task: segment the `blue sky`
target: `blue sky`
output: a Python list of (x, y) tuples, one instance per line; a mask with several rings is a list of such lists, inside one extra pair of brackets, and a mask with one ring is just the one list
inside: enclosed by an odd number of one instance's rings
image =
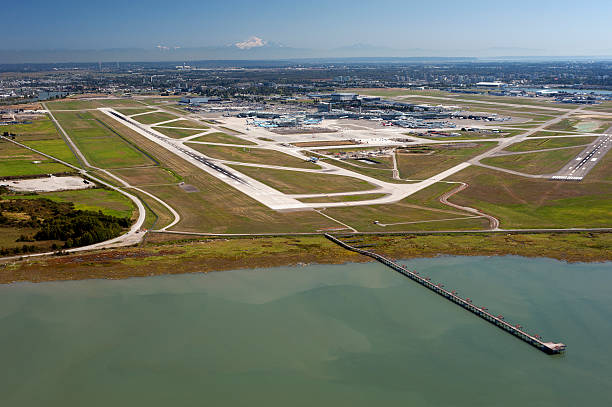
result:
[(527, 49), (542, 55), (579, 55), (612, 54), (612, 25), (609, 21), (612, 16), (612, 1), (598, 0), (576, 1), (556, 0), (515, 0), (502, 7), (498, 2), (475, 0), (452, 1), (444, 0), (433, 1), (389, 0), (376, 1), (342, 0), (329, 1), (313, 0), (300, 2), (286, 1), (207, 0), (153, 1), (108, 0), (95, 2), (84, 0), (29, 1), (25, 0), (3, 8), (3, 39), (0, 49), (67, 49), (152, 48), (158, 45), (188, 47), (228, 45), (256, 36), (267, 41), (291, 47), (325, 49), (360, 44), (367, 44), (399, 49), (464, 50), (480, 50), (494, 47)]

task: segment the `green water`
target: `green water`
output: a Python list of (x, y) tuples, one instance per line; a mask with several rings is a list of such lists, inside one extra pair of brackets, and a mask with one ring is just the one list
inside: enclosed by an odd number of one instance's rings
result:
[(596, 130), (600, 127), (600, 123), (596, 121), (584, 121), (580, 122), (576, 125), (573, 127), (579, 132), (592, 132)]
[(612, 398), (612, 264), (567, 264), (547, 259), (448, 257), (407, 262), (410, 266), (473, 299), (475, 304), (484, 305), (550, 340), (566, 342), (568, 349), (564, 356), (548, 356), (379, 264), (301, 267), (108, 281), (90, 281), (0, 286), (0, 405), (5, 406), (500, 406), (607, 406)]

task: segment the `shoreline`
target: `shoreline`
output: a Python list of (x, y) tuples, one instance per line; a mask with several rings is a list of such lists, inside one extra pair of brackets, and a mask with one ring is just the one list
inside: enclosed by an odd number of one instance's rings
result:
[[(177, 240), (177, 236), (154, 236), (138, 247), (121, 248), (41, 258), (30, 258), (0, 264), (0, 285), (21, 282), (69, 281), (88, 279), (116, 279), (192, 273), (320, 264), (364, 263), (372, 260), (342, 248), (320, 236), (237, 238), (196, 238), (192, 236)], [(594, 233), (590, 232), (529, 234), (468, 234), (459, 236), (410, 234), (398, 236), (377, 235), (360, 236), (364, 244), (372, 245), (376, 252), (394, 258), (405, 259), (444, 256), (499, 256), (512, 255), (524, 257), (543, 257), (569, 262), (601, 262), (612, 261), (612, 233)]]

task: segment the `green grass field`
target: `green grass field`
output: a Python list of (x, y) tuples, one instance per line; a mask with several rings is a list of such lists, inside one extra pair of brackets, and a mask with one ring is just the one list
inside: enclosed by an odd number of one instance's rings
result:
[(163, 126), (176, 127), (180, 127), (194, 129), (198, 129), (205, 130), (209, 129), (209, 126), (199, 121), (186, 119), (180, 119), (180, 120), (168, 124)]
[(375, 148), (373, 148), (369, 146), (364, 146), (366, 147), (359, 147), (341, 148), (337, 148), (320, 150), (316, 150), (316, 153), (328, 155), (332, 155), (344, 153), (357, 152), (364, 152), (378, 150)]
[(157, 184), (175, 184), (181, 181), (176, 175), (169, 171), (159, 167), (142, 167), (140, 168), (136, 168), (116, 169), (112, 171), (112, 173), (119, 176), (133, 186), (139, 186)]
[(600, 133), (606, 130), (610, 127), (610, 123), (603, 123), (599, 121), (595, 120), (582, 120), (574, 126), (574, 130), (581, 133)]
[[(412, 95), (401, 98), (401, 100), (411, 103), (433, 105), (447, 105), (458, 106), (462, 109), (474, 112), (491, 113), (495, 113), (506, 116), (513, 116), (529, 118), (541, 118), (545, 115), (556, 115), (560, 113), (554, 110), (542, 109), (546, 107), (553, 107), (557, 108), (561, 106), (543, 105), (538, 105), (519, 103), (509, 103), (513, 101), (518, 102), (512, 98), (506, 98), (510, 100), (500, 102), (505, 104), (493, 104), (487, 103), (483, 100), (469, 100), (455, 95), (447, 99), (442, 97), (421, 97), (416, 95)], [(498, 100), (493, 102), (500, 103)]]
[(256, 145), (253, 142), (237, 137), (220, 132), (213, 132), (194, 139), (191, 141), (200, 141), (205, 142), (226, 144), (247, 145)]
[[(179, 118), (174, 115), (168, 113), (162, 112), (155, 112), (153, 113), (145, 114), (134, 117), (133, 120), (143, 124), (152, 124), (164, 122), (170, 120), (174, 120)], [(171, 122), (173, 126), (175, 125), (181, 127), (175, 122)], [(170, 123), (167, 124), (170, 125)]]
[(341, 192), (362, 191), (374, 189), (375, 186), (359, 179), (343, 176), (282, 170), (234, 165), (229, 165), (233, 168), (249, 176), (282, 192), (289, 194), (326, 193)]
[(424, 90), (398, 89), (359, 88), (355, 89), (347, 89), (342, 91), (347, 92), (352, 92), (367, 95), (386, 97), (395, 97), (409, 95), (412, 97), (426, 96), (440, 97), (467, 100), (473, 100), (477, 102), (495, 102), (520, 106), (554, 107), (559, 108), (570, 109), (574, 106), (570, 104), (563, 104), (553, 103), (547, 100), (519, 97), (510, 97), (470, 94), (454, 93), (436, 90)]
[[(413, 205), (404, 201), (393, 204), (327, 208), (324, 213), (336, 219), (353, 227), (359, 231), (368, 231), (377, 232), (409, 230), (447, 230), (447, 228), (456, 229), (483, 229), (487, 227), (488, 221), (481, 219), (467, 219), (455, 220), (455, 218), (462, 218), (469, 215), (452, 210), (434, 210)], [(387, 226), (383, 226), (373, 223), (376, 221)], [(459, 221), (462, 225), (456, 225)]]
[(22, 143), (29, 147), (50, 155), (58, 159), (68, 163), (76, 166), (80, 166), (79, 162), (68, 146), (63, 139), (56, 139), (54, 140), (50, 140), (30, 141)]
[(408, 135), (425, 139), (432, 140), (438, 140), (442, 141), (447, 140), (473, 140), (477, 141), (483, 139), (495, 139), (500, 138), (511, 137), (525, 132), (519, 129), (513, 130), (509, 130), (507, 129), (502, 132), (497, 133), (491, 132), (482, 132), (454, 131), (451, 133), (457, 133), (461, 136), (451, 137), (437, 137), (434, 135), (429, 135), (425, 133), (405, 133)]
[(17, 134), (15, 140), (27, 146), (52, 156), (68, 163), (78, 166), (80, 165), (77, 159), (59, 133), (53, 122), (46, 116), (35, 120), (34, 119), (32, 124), (26, 124), (14, 125), (3, 127), (2, 131), (9, 131), (10, 133)]
[(11, 196), (12, 199), (30, 199), (45, 198), (59, 202), (73, 202), (76, 209), (82, 210), (101, 211), (105, 214), (120, 217), (132, 217), (136, 212), (133, 202), (128, 198), (116, 191), (99, 188), (92, 189), (74, 190), (44, 193), (40, 193), (36, 195), (25, 195)]
[(93, 99), (65, 99), (47, 102), (44, 102), (51, 111), (66, 110), (78, 110), (95, 109), (103, 107), (111, 107), (122, 108), (129, 107), (142, 108), (145, 106), (136, 100), (130, 99), (97, 98)]
[(300, 168), (320, 169), (320, 166), (305, 160), (276, 151), (272, 150), (257, 148), (234, 147), (213, 145), (190, 143), (185, 143), (190, 147), (204, 154), (209, 157), (222, 160), (250, 163), (271, 165)]
[[(87, 155), (102, 161), (118, 175), (135, 186), (140, 186), (169, 203), (181, 214), (182, 220), (173, 230), (219, 233), (280, 232), (309, 232), (340, 226), (314, 211), (279, 213), (269, 209), (118, 123), (98, 116), (98, 112), (56, 113), (68, 132)], [(500, 218), (504, 227), (510, 227), (509, 218), (516, 224), (535, 225), (537, 216), (541, 225), (553, 225), (568, 220), (573, 225), (587, 223), (591, 216), (595, 225), (603, 225), (609, 217), (612, 175), (609, 160), (598, 165), (584, 182), (567, 188), (567, 184), (511, 176), (482, 168), (472, 167), (459, 173), (471, 187), (452, 197), (451, 201), (479, 208)], [(443, 205), (437, 200), (441, 194), (453, 188), (457, 184), (437, 183), (395, 204), (326, 209), (325, 213), (360, 230), (384, 232), (410, 230), (484, 229), (489, 225), (486, 219), (453, 219), (471, 215)], [(373, 190), (369, 194), (302, 199), (303, 202), (347, 202), (381, 197), (370, 184), (350, 177), (232, 165), (237, 170), (286, 193), (325, 193)], [(420, 179), (428, 177), (484, 152), (497, 143), (476, 142), (476, 146), (460, 149), (436, 146), (434, 154), (397, 154), (401, 178)], [(273, 150), (189, 143), (189, 146), (215, 158), (233, 161), (319, 168), (313, 164)], [(498, 157), (511, 161), (503, 165), (517, 166), (532, 171), (564, 164), (565, 154), (576, 155), (573, 149)], [(531, 151), (537, 149), (577, 146), (592, 141), (592, 138), (552, 138), (557, 134), (568, 134), (561, 130), (554, 132), (538, 132), (548, 136), (546, 140), (529, 140), (510, 147), (511, 151)], [(535, 126), (560, 112), (535, 109), (526, 104), (514, 106), (488, 106), (489, 110), (501, 112), (520, 111), (524, 116), (536, 120), (524, 126)], [(146, 228), (160, 228), (174, 219), (164, 206), (141, 194), (148, 206)], [(391, 160), (384, 160), (383, 165), (371, 167), (357, 161), (359, 168), (345, 162), (338, 165), (391, 182)], [(194, 127), (194, 130), (157, 128), (171, 137), (187, 137), (209, 127), (199, 122), (182, 119), (165, 125), (171, 127)], [(41, 123), (37, 132), (43, 138), (29, 140), (52, 152), (61, 138), (51, 138), (51, 126)], [(198, 141), (245, 145), (250, 142), (226, 133), (212, 133), (199, 137)], [(126, 104), (121, 110), (126, 114), (143, 110), (142, 104), (130, 109), (134, 101), (122, 100), (118, 102), (95, 102), (101, 105), (107, 103)], [(96, 200), (112, 203), (113, 197), (74, 197), (86, 205), (95, 205)], [(147, 151), (170, 170), (162, 169), (133, 145)], [(188, 192), (176, 185), (179, 180), (196, 187), (197, 192)], [(152, 123), (177, 118), (162, 112)], [(574, 216), (582, 204), (590, 214)], [(103, 123), (120, 132), (131, 144), (105, 127)], [(484, 105), (481, 100), (464, 103), (474, 108)], [(373, 224), (374, 220), (395, 225), (383, 227)], [(116, 154), (126, 148), (136, 156)], [(510, 134), (522, 133), (518, 125)], [(159, 115), (152, 113), (135, 118)], [(137, 165), (150, 167), (128, 168)], [(443, 104), (455, 104), (446, 100)]]
[[(391, 183), (406, 183), (405, 181), (397, 180), (393, 179), (393, 173), (391, 168), (385, 168), (386, 164), (381, 167), (371, 165), (373, 166), (368, 166), (355, 160), (336, 160), (324, 159), (328, 163), (332, 165), (350, 170), (379, 180)], [(348, 164), (348, 162), (356, 162), (358, 166)]]
[(604, 133), (609, 129), (612, 128), (612, 122), (604, 122), (600, 124), (599, 128), (593, 131), (593, 133), (603, 134)]
[(161, 127), (154, 127), (153, 129), (169, 137), (176, 138), (178, 139), (194, 135), (202, 132), (202, 130), (184, 129), (180, 129)]
[(482, 160), (483, 164), (504, 168), (529, 174), (551, 174), (559, 170), (585, 148), (583, 147), (575, 147), (575, 148), (532, 153), (492, 157)]
[[(104, 261), (99, 261), (100, 253), (85, 254), (81, 253), (58, 257), (50, 257), (33, 261), (17, 262), (0, 274), (0, 283), (14, 283), (20, 281), (38, 282), (59, 280), (104, 279), (115, 279), (139, 277), (148, 277), (155, 275), (215, 272), (229, 270), (294, 266), (301, 264), (343, 264), (364, 261), (364, 257), (344, 249), (321, 236), (284, 236), (253, 238), (248, 237), (212, 239), (205, 236), (158, 234), (147, 234), (146, 244), (138, 247), (113, 249), (104, 254)], [(458, 234), (440, 234), (362, 235), (359, 239), (366, 245), (372, 245), (378, 253), (393, 258), (403, 259), (426, 258), (443, 255), (454, 256), (500, 256), (547, 257), (570, 262), (598, 262), (612, 260), (612, 255), (609, 249), (612, 244), (612, 234), (583, 232), (577, 233), (467, 233)]]
[(130, 190), (130, 192), (138, 197), (145, 204), (146, 212), (146, 218), (143, 227), (145, 229), (160, 229), (170, 224), (174, 219), (174, 217), (170, 211), (156, 200), (145, 194), (135, 190)]
[(609, 249), (612, 245), (612, 233), (586, 233), (569, 233), (561, 234), (557, 233), (525, 234), (511, 233), (472, 234), (468, 233), (459, 235), (444, 234), (428, 235), (405, 235), (401, 236), (393, 235), (372, 235), (360, 237), (364, 244), (371, 244), (376, 246), (376, 252), (395, 258), (431, 257), (443, 254), (447, 255), (492, 256), (509, 255), (531, 257), (546, 257), (553, 258), (563, 261), (601, 261), (610, 260), (612, 256)]
[(78, 110), (95, 109), (103, 107), (112, 107), (121, 108), (130, 107), (141, 108), (145, 106), (136, 100), (130, 99), (97, 98), (93, 99), (65, 99), (47, 102), (44, 102), (51, 111), (66, 110)]
[(58, 163), (52, 160), (9, 142), (2, 140), (0, 143), (0, 177), (40, 175), (73, 171), (71, 168)]
[(138, 114), (149, 112), (153, 112), (155, 110), (151, 108), (133, 107), (135, 108), (116, 108), (115, 110), (120, 113), (128, 116)]
[[(39, 230), (38, 228), (16, 227), (0, 227), (0, 248), (7, 248), (9, 249), (22, 247), (25, 242), (17, 241), (21, 236), (32, 236)], [(51, 251), (51, 245), (55, 243), (60, 246), (64, 243), (60, 241), (36, 241), (25, 243), (29, 246), (32, 245), (36, 247), (36, 251), (39, 252)]]
[(271, 210), (263, 205), (163, 148), (122, 125), (117, 123), (117, 129), (129, 139), (154, 156), (170, 170), (188, 184), (195, 186), (200, 191), (189, 193), (176, 185), (147, 186), (143, 188), (167, 202), (181, 215), (181, 221), (171, 230), (218, 233), (287, 232), (312, 232), (338, 225), (314, 211), (282, 213)]
[(434, 209), (439, 209), (453, 211), (457, 211), (457, 210), (440, 202), (439, 197), (445, 193), (457, 188), (460, 185), (456, 183), (438, 182), (413, 194), (403, 200), (405, 203), (414, 205), (423, 206)]
[(575, 127), (580, 121), (575, 119), (564, 119), (545, 128), (547, 130), (554, 131), (559, 131), (563, 132), (568, 131), (572, 132), (577, 131)]
[(368, 168), (372, 168), (392, 170), (393, 168), (393, 158), (390, 156), (383, 156), (379, 157), (374, 157), (370, 159), (377, 162), (377, 164), (369, 164), (360, 160), (352, 159), (342, 160), (346, 162)]
[(564, 228), (587, 227), (612, 227), (612, 188), (609, 181), (612, 177), (612, 158), (607, 157), (606, 165), (602, 162), (580, 183), (553, 182), (545, 179), (531, 179), (500, 172), (480, 167), (470, 167), (452, 176), (452, 180), (459, 180), (469, 183), (470, 187), (449, 199), (452, 202), (477, 208), (500, 219), (502, 228)]
[(168, 97), (144, 97), (140, 99), (140, 101), (148, 105), (160, 105), (173, 104), (179, 101), (180, 97), (175, 96), (172, 96)]
[(132, 99), (101, 99), (97, 101), (102, 105), (106, 107), (111, 107), (115, 108), (128, 107), (142, 108), (146, 105), (136, 100)]
[(475, 147), (459, 148), (443, 148), (436, 146), (434, 147), (434, 154), (408, 154), (398, 153), (397, 158), (400, 177), (404, 179), (423, 179), (428, 178), (461, 163), (482, 153), (494, 147), (496, 143), (489, 142), (487, 143), (478, 143)]
[(529, 121), (531, 122), (522, 123), (508, 124), (504, 124), (504, 128), (509, 128), (517, 130), (522, 130), (521, 133), (523, 133), (527, 130), (530, 130), (538, 127), (542, 125), (544, 122), (536, 121)]
[(15, 176), (20, 176), (41, 175), (73, 171), (70, 168), (63, 165), (44, 158), (40, 163), (34, 163), (29, 160), (2, 160), (0, 157), (0, 177)]
[(515, 105), (519, 106), (553, 108), (565, 109), (569, 110), (575, 107), (573, 106), (575, 105), (563, 103), (556, 103), (552, 101), (535, 98), (519, 97), (508, 97), (502, 96), (459, 94), (450, 94), (459, 99), (466, 99), (483, 102), (494, 102)]
[(143, 187), (149, 192), (154, 194), (172, 206), (181, 216), (181, 221), (171, 229), (173, 230), (198, 232), (223, 233), (311, 232), (321, 229), (337, 226), (335, 223), (313, 211), (281, 213), (271, 210), (231, 187), (215, 179), (210, 175), (201, 173), (193, 176), (185, 176), (187, 183), (198, 188), (199, 192), (189, 193), (177, 186), (159, 186)]
[(231, 129), (227, 127), (221, 126), (218, 127), (223, 130), (225, 132), (231, 135), (234, 135), (245, 134), (241, 132), (236, 130)]
[[(442, 220), (472, 216), (472, 214), (442, 204), (438, 199), (441, 195), (457, 187), (457, 183), (438, 182), (408, 197), (397, 203), (384, 205), (373, 205), (361, 207), (343, 208), (328, 208), (325, 213), (354, 227), (361, 231), (393, 231), (412, 230), (416, 231), (429, 230), (463, 230), (484, 229), (488, 228), (488, 220), (481, 218), (470, 218), (454, 220)], [(382, 227), (373, 223), (376, 220), (384, 224), (399, 223), (403, 224)], [(405, 222), (423, 222), (421, 223), (404, 223)]]
[(94, 109), (99, 108), (104, 106), (96, 100), (65, 99), (55, 101), (45, 102), (45, 104), (49, 109), (53, 111), (60, 110), (77, 110)]
[(299, 198), (298, 200), (305, 203), (322, 203), (345, 202), (350, 202), (366, 200), (370, 200), (380, 198), (387, 195), (383, 193), (372, 193), (370, 194), (351, 195), (333, 196), (326, 197), (306, 198)]
[(163, 109), (168, 110), (181, 114), (189, 114), (192, 112), (190, 112), (183, 107), (183, 105), (173, 104), (159, 104), (157, 105), (163, 108)]
[(544, 131), (539, 131), (532, 134), (528, 136), (529, 138), (534, 137), (555, 137), (573, 135), (578, 134), (575, 132), (560, 132), (550, 131), (542, 130)]
[[(355, 142), (348, 140), (332, 140), (330, 141), (318, 141), (300, 142), (290, 143), (297, 147), (304, 147), (302, 148), (311, 147), (337, 146), (344, 145), (351, 145)], [(275, 140), (264, 138), (258, 138), (264, 141), (273, 141)]]
[(0, 129), (3, 132), (7, 131), (7, 132), (19, 135), (19, 141), (35, 140), (52, 139), (56, 139), (60, 137), (56, 128), (52, 121), (45, 115), (33, 120), (31, 124), (22, 124), (3, 126)]
[(601, 103), (602, 104), (588, 106), (584, 108), (584, 111), (601, 112), (612, 112), (612, 102), (610, 101), (605, 101)]
[(58, 112), (55, 116), (64, 129), (73, 140), (92, 165), (103, 168), (112, 168), (145, 165), (149, 165), (154, 162), (137, 149), (125, 141), (116, 133), (105, 125), (106, 116), (98, 112)]
[(592, 143), (598, 137), (565, 137), (563, 138), (554, 138), (530, 140), (526, 140), (519, 143), (513, 144), (505, 148), (506, 151), (515, 152), (519, 152), (553, 148), (576, 146), (584, 145)]

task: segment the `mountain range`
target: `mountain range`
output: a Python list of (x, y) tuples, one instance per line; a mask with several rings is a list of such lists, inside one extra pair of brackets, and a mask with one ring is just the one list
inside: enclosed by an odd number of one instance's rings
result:
[[(569, 58), (552, 55), (545, 50), (507, 47), (480, 49), (437, 50), (416, 48), (408, 49), (399, 49), (363, 44), (327, 49), (296, 48), (266, 41), (257, 37), (251, 37), (245, 41), (223, 46), (214, 46), (185, 48), (176, 46), (159, 45), (149, 48), (116, 48), (95, 50), (91, 49), (15, 50), (0, 50), (0, 64), (90, 62), (154, 62), (177, 61), (226, 60), (293, 60), (304, 59), (331, 60), (372, 58), (401, 59), (429, 59), (436, 60), (440, 58), (463, 59), (521, 59), (538, 57), (550, 59)], [(594, 58), (592, 57), (571, 57), (575, 59)]]

